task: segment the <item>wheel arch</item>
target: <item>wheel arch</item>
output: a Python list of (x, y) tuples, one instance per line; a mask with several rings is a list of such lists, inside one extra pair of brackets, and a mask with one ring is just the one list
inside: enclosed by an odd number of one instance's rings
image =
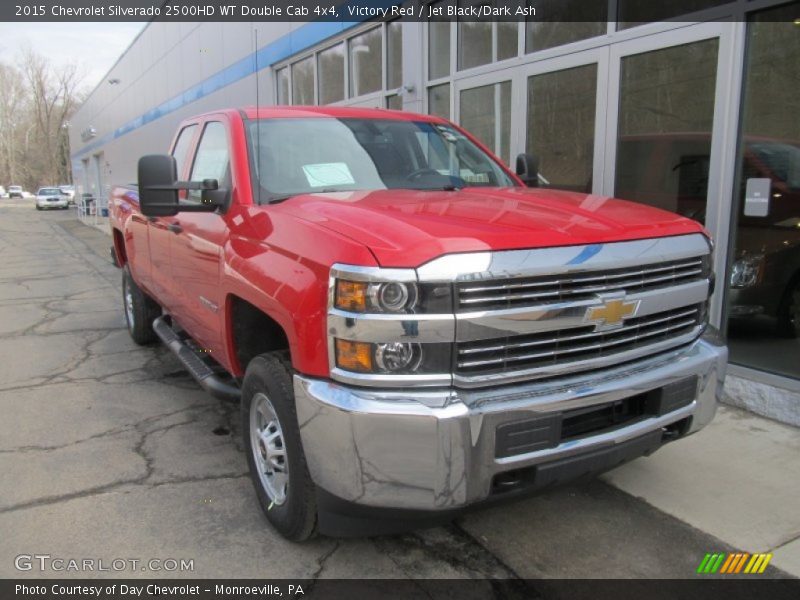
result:
[(278, 350), (286, 350), (291, 355), (290, 339), (285, 326), (279, 322), (276, 318), (258, 306), (235, 294), (229, 294), (226, 300), (226, 317), (229, 342), (229, 355), (234, 374), (239, 376), (243, 375), (250, 361), (261, 354)]

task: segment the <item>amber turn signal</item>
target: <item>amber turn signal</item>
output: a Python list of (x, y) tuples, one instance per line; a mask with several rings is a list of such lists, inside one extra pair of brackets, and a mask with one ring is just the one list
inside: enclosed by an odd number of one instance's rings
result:
[(365, 282), (355, 282), (344, 280), (337, 280), (336, 285), (335, 306), (339, 309), (360, 312), (365, 312), (367, 307), (367, 292), (368, 284)]
[(336, 362), (337, 366), (348, 371), (359, 372), (373, 372), (373, 358), (372, 345), (368, 343), (347, 341), (348, 340), (335, 339), (336, 355)]

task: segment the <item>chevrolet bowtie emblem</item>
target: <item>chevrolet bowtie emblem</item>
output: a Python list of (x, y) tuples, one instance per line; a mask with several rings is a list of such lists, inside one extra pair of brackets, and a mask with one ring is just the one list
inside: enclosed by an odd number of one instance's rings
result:
[(603, 304), (599, 306), (590, 306), (587, 310), (583, 321), (597, 324), (597, 330), (612, 329), (622, 326), (624, 319), (635, 315), (638, 309), (639, 301), (627, 301), (623, 298), (616, 298), (612, 299), (602, 300)]

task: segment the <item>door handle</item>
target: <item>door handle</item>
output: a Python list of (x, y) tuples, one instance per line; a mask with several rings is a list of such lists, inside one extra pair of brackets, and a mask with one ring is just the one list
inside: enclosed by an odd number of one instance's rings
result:
[(168, 230), (173, 233), (177, 234), (182, 232), (183, 230), (179, 223), (175, 222), (176, 223), (171, 223), (167, 226), (167, 230)]

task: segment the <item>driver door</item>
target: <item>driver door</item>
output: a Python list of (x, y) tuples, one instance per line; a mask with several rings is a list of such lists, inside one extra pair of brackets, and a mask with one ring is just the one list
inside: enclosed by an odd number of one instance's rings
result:
[[(204, 350), (220, 356), (222, 352), (222, 328), (224, 297), (219, 287), (220, 273), (224, 244), (227, 238), (227, 228), (221, 210), (213, 212), (181, 212), (177, 215), (169, 218), (172, 273), (177, 308), (175, 317), (183, 328), (187, 330)], [(213, 117), (201, 124), (202, 130), (187, 177), (188, 181), (200, 181), (206, 179), (218, 179), (220, 189), (231, 190), (229, 125), (221, 117)], [(190, 191), (182, 202), (191, 204), (200, 202), (201, 191)]]
[[(152, 292), (160, 304), (171, 314), (177, 307), (176, 289), (173, 278), (173, 264), (170, 243), (174, 233), (169, 230), (173, 217), (142, 217), (148, 221), (147, 225), (150, 261), (150, 281), (152, 288)], [(185, 126), (178, 135), (173, 146), (172, 154), (176, 161), (178, 178), (183, 180), (200, 125), (194, 123)]]

